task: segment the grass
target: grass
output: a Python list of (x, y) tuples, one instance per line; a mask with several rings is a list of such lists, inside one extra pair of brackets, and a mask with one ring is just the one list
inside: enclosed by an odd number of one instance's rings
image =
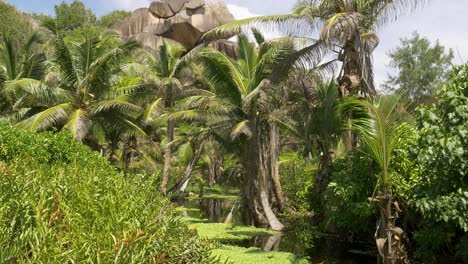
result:
[(271, 264), (305, 264), (310, 263), (305, 259), (296, 257), (294, 254), (286, 252), (282, 252), (264, 251), (258, 248), (245, 248), (234, 246), (222, 245), (222, 246), (212, 251), (213, 256), (216, 256), (220, 258), (222, 262), (226, 262), (236, 264), (249, 263), (262, 264), (260, 263)]

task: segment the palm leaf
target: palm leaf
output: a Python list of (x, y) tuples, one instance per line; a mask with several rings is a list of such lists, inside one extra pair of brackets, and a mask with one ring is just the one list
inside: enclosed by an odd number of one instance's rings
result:
[(89, 132), (90, 126), (91, 126), (91, 122), (85, 111), (81, 109), (77, 109), (71, 114), (68, 123), (63, 127), (68, 130), (72, 133), (72, 134), (75, 140), (82, 142)]
[(233, 140), (237, 138), (241, 135), (246, 135), (247, 137), (251, 137), (252, 135), (252, 131), (250, 127), (250, 122), (249, 120), (245, 120), (240, 122), (232, 129), (231, 134), (231, 139)]
[(72, 109), (72, 105), (68, 103), (57, 105), (41, 112), (23, 121), (19, 122), (16, 126), (28, 129), (32, 131), (41, 131), (53, 128), (55, 127), (58, 128), (68, 120), (68, 114)]

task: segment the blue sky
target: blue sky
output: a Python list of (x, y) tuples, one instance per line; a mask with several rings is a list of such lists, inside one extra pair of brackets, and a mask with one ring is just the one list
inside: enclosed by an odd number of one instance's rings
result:
[[(468, 7), (467, 0), (429, 0), (425, 6), (409, 15), (401, 17), (397, 21), (386, 26), (378, 31), (380, 38), (380, 44), (374, 53), (374, 60), (377, 85), (383, 82), (387, 77), (389, 59), (387, 55), (388, 51), (398, 45), (400, 37), (409, 37), (413, 31), (417, 31), (423, 36), (427, 37), (432, 41), (440, 40), (441, 44), (454, 50), (455, 54), (455, 63), (458, 64), (468, 61), (468, 38), (466, 33), (468, 25)], [(231, 12), (237, 18), (243, 18), (256, 15), (285, 13), (291, 10), (297, 0), (225, 0)], [(116, 9), (133, 10), (140, 7), (147, 7), (151, 1), (147, 0), (81, 0), (99, 16)], [(31, 12), (53, 14), (54, 5), (59, 3), (63, 0), (5, 0), (21, 10)], [(66, 2), (71, 2), (71, 0), (66, 0)]]

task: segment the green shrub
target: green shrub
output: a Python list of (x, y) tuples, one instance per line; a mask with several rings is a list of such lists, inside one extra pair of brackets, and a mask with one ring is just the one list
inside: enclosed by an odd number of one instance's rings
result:
[(31, 21), (32, 19), (25, 14), (19, 12), (11, 5), (4, 2), (0, 1), (0, 16), (2, 20), (0, 24), (0, 35), (1, 37), (5, 36), (7, 38), (15, 41), (16, 47), (22, 47), (26, 43), (27, 39), (32, 31), (32, 25)]
[(328, 203), (327, 222), (334, 225), (339, 228), (347, 230), (353, 233), (360, 233), (369, 234), (373, 232), (375, 228), (374, 205), (368, 202), (368, 198), (373, 196), (373, 192), (375, 189), (377, 179), (372, 172), (371, 160), (357, 149), (349, 154), (334, 161), (331, 171), (331, 181), (326, 194)]
[[(423, 106), (417, 109), (416, 115), (418, 132), (418, 138), (413, 151), (413, 156), (419, 168), (419, 184), (413, 187), (410, 203), (421, 216), (414, 236), (417, 243), (416, 255), (426, 263), (435, 263), (437, 255), (448, 256), (456, 255), (460, 258), (468, 258), (467, 238), (468, 230), (468, 98), (468, 64), (460, 66), (454, 67), (449, 81), (438, 94), (438, 103), (432, 106)], [(435, 233), (439, 234), (437, 239), (433, 238)]]
[(313, 187), (313, 182), (317, 169), (317, 165), (311, 162), (305, 160), (294, 153), (286, 153), (281, 155), (280, 172), (282, 186), (288, 199), (288, 207), (300, 213), (304, 213), (311, 210), (311, 194)]
[(64, 133), (54, 134), (50, 133), (34, 134), (0, 125), (0, 263), (187, 263), (210, 263), (209, 244), (197, 237), (196, 232), (187, 228), (175, 215), (173, 208), (163, 199), (156, 194), (154, 181), (139, 175), (126, 175), (113, 168), (108, 161), (79, 143), (74, 142), (70, 136)]

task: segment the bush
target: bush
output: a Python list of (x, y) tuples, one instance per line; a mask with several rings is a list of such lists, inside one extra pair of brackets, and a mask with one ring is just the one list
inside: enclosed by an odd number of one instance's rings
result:
[(316, 163), (305, 160), (294, 153), (286, 153), (281, 155), (280, 166), (280, 174), (283, 188), (288, 200), (288, 208), (289, 208), (299, 213), (304, 213), (308, 212), (312, 209), (311, 202), (311, 194), (313, 190), (313, 183), (317, 168)]
[(19, 12), (12, 6), (4, 2), (0, 1), (0, 16), (2, 20), (2, 23), (0, 23), (0, 36), (3, 37), (3, 36), (7, 38), (15, 41), (16, 47), (22, 47), (26, 42), (28, 37), (33, 30), (31, 21), (32, 19), (25, 14)]
[[(451, 256), (456, 255), (460, 258), (468, 258), (468, 252), (467, 240), (468, 234), (468, 115), (468, 64), (454, 67), (449, 81), (438, 94), (439, 102), (432, 106), (423, 106), (417, 109), (416, 118), (417, 118), (418, 138), (413, 153), (414, 157), (420, 169), (420, 184), (414, 186), (410, 202), (422, 216), (415, 235), (417, 246), (416, 255), (426, 263), (437, 262), (436, 255)], [(435, 229), (440, 234), (438, 239), (434, 239)]]
[(331, 170), (331, 181), (326, 194), (328, 203), (327, 222), (334, 225), (340, 229), (350, 231), (352, 235), (360, 233), (365, 237), (374, 232), (375, 224), (375, 214), (374, 205), (369, 202), (368, 198), (373, 196), (373, 192), (375, 189), (377, 179), (372, 172), (371, 160), (365, 156), (357, 148), (356, 150), (334, 161)]
[(63, 133), (55, 134), (50, 133), (34, 134), (0, 125), (0, 263), (187, 263), (205, 263), (210, 262), (209, 244), (197, 237), (196, 233), (181, 223), (168, 203), (157, 195), (153, 180), (137, 175), (126, 175), (113, 168), (108, 161), (79, 143), (73, 141), (69, 135)]

